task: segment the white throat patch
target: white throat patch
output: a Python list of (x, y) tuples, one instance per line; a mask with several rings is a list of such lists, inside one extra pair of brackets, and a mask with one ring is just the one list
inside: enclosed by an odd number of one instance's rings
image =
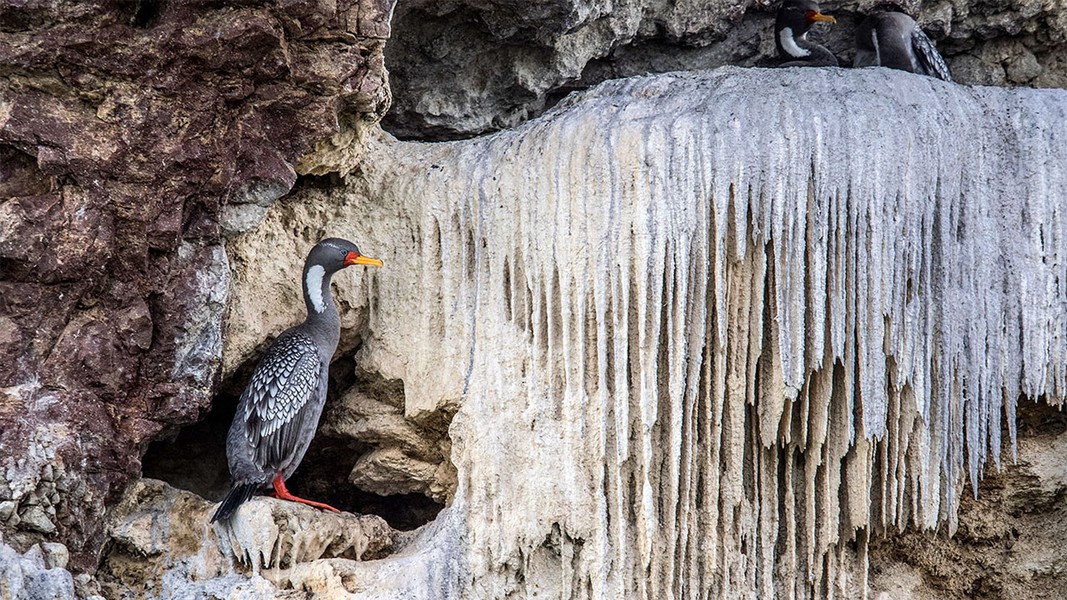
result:
[(325, 305), (323, 299), (322, 284), (325, 271), (323, 267), (319, 265), (314, 265), (308, 269), (305, 282), (307, 294), (315, 311), (321, 314), (325, 309)]
[(783, 49), (791, 56), (798, 58), (808, 57), (812, 51), (800, 47), (796, 42), (794, 38), (792, 28), (786, 27), (779, 32), (779, 41)]

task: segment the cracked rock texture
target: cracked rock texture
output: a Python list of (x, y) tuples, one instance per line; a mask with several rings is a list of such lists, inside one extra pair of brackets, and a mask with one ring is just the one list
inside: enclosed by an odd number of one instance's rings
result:
[(0, 6), (0, 301), (0, 527), (7, 543), (23, 552), (41, 539), (64, 541), (78, 570), (95, 566), (104, 510), (140, 470), (139, 459), (149, 441), (165, 428), (197, 419), (209, 406), (220, 363), (223, 318), (231, 271), (223, 244), (224, 235), (253, 226), (272, 201), (289, 191), (300, 173), (348, 172), (360, 160), (362, 133), (379, 119), (390, 101), (382, 53), (392, 7), (390, 0), (346, 2), (15, 2)]
[(96, 579), (105, 596), (112, 600), (156, 597), (185, 598), (215, 593), (216, 597), (270, 597), (279, 589), (295, 589), (313, 593), (338, 593), (346, 587), (333, 564), (369, 560), (398, 551), (410, 536), (391, 530), (379, 516), (328, 513), (295, 503), (259, 497), (243, 505), (229, 525), (207, 523), (215, 506), (197, 495), (175, 489), (159, 481), (143, 479), (130, 486), (124, 499), (109, 513), (104, 553)]
[[(513, 126), (538, 114), (570, 90), (588, 87), (606, 79), (677, 70), (707, 69), (725, 65), (753, 66), (774, 63), (773, 21), (779, 3), (766, 0), (621, 0), (608, 3), (595, 0), (552, 0), (533, 4), (503, 0), (412, 1), (399, 3), (386, 56), (397, 100), (385, 123), (386, 129), (403, 138), (444, 139), (469, 136)], [(898, 3), (914, 16), (939, 45), (959, 83), (1043, 87), (1067, 87), (1067, 3), (1040, 0), (993, 2), (980, 0), (902, 0)], [(878, 0), (822, 1), (823, 10), (839, 18), (835, 27), (820, 26), (811, 34), (837, 54), (843, 65), (852, 64), (854, 27)]]

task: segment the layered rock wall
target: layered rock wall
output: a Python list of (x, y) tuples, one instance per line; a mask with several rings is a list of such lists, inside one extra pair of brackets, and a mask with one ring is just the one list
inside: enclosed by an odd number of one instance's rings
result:
[[(511, 127), (537, 115), (572, 89), (583, 89), (607, 79), (679, 70), (709, 69), (725, 65), (755, 66), (775, 63), (774, 20), (779, 3), (766, 0), (719, 0), (712, 2), (649, 0), (622, 0), (608, 3), (589, 0), (555, 0), (530, 7), (524, 3), (469, 0), (442, 2), (416, 0), (398, 5), (392, 40), (385, 54), (398, 100), (384, 124), (390, 132), (408, 139), (454, 139)], [(914, 15), (940, 47), (958, 82), (969, 84), (1053, 87), (1067, 86), (1067, 5), (1037, 0), (998, 2), (963, 0), (900, 0), (896, 3)], [(845, 66), (852, 63), (855, 27), (879, 0), (822, 1), (821, 7), (839, 20), (833, 27), (817, 26), (810, 36), (828, 46)]]
[(40, 539), (67, 542), (77, 568), (94, 566), (105, 505), (116, 500), (140, 468), (139, 459), (149, 441), (164, 428), (197, 419), (210, 405), (220, 363), (222, 323), (231, 273), (223, 243), (223, 234), (251, 227), (270, 203), (290, 190), (299, 173), (346, 172), (359, 160), (361, 132), (377, 121), (390, 103), (381, 47), (389, 34), (390, 2), (154, 2), (17, 2), (0, 7), (0, 287), (0, 523), (7, 541), (23, 551)]

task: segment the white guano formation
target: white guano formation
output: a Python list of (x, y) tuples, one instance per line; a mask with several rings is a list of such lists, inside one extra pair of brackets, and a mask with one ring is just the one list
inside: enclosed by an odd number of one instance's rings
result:
[(358, 287), (372, 315), (359, 363), (405, 381), (409, 416), (460, 399), (451, 432), (460, 485), (453, 504), (399, 562), (413, 575), (397, 581), (397, 565), (361, 566), (361, 581), (400, 592), (477, 597), (540, 593), (562, 598), (855, 597), (864, 591), (866, 539), (908, 528), (945, 528), (952, 533), (960, 495), (980, 488), (982, 470), (1014, 444), (1016, 401), (1062, 402), (1067, 390), (1067, 91), (967, 87), (886, 69), (729, 69), (705, 73), (673, 74), (604, 83), (514, 131), (450, 144), (378, 143), (346, 195), (278, 209), (248, 244), (293, 210), (336, 225), (328, 233), (359, 237), (391, 266), (375, 274), (374, 297)]

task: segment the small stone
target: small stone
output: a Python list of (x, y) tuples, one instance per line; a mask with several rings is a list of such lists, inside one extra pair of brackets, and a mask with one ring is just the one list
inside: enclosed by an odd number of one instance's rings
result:
[(89, 573), (80, 573), (74, 577), (75, 592), (78, 597), (88, 600), (95, 598), (104, 598), (99, 584)]
[(42, 549), (44, 561), (46, 568), (66, 568), (69, 561), (69, 552), (66, 546), (60, 543), (50, 542), (44, 542), (40, 545)]
[(28, 549), (23, 555), (23, 560), (28, 561), (39, 569), (45, 568), (44, 553), (39, 545), (35, 544)]
[(54, 470), (51, 464), (47, 464), (43, 470), (42, 475), (42, 480), (50, 482), (54, 481)]
[(31, 505), (21, 512), (21, 525), (22, 529), (28, 529), (48, 534), (54, 533), (56, 530), (55, 526), (43, 508), (37, 505)]
[(1042, 74), (1043, 68), (1033, 53), (1025, 49), (1017, 56), (1012, 58), (1006, 65), (1006, 73), (1009, 81), (1020, 84), (1028, 82)]
[(0, 522), (6, 522), (14, 513), (17, 506), (16, 502), (11, 500), (0, 502)]

